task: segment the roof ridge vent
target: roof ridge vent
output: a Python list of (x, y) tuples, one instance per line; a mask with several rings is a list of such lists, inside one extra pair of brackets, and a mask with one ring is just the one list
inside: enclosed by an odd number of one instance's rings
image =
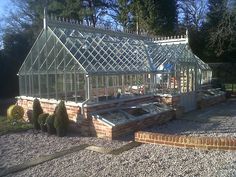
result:
[(81, 24), (81, 22), (80, 21), (75, 19), (62, 17), (60, 16), (58, 17), (51, 14), (52, 15), (48, 16), (48, 20), (57, 22), (62, 23), (77, 24)]
[(167, 44), (186, 43), (184, 44), (188, 43), (188, 34), (186, 33), (185, 35), (181, 34), (182, 35), (165, 36), (159, 36), (153, 41), (156, 43), (163, 44), (161, 45)]
[[(76, 25), (80, 25), (84, 27), (93, 28), (95, 27), (92, 26), (89, 26), (84, 24), (83, 21), (80, 21), (75, 19), (62, 17), (60, 15), (59, 17), (55, 16), (52, 13), (48, 18), (49, 23), (54, 23), (63, 24), (67, 25), (65, 24)], [(110, 31), (120, 33), (118, 32), (123, 33), (130, 34), (142, 37), (146, 37), (147, 38), (150, 40), (153, 40), (150, 38), (154, 38), (148, 35), (147, 31), (142, 30), (140, 34), (138, 34), (134, 31), (126, 29), (120, 30), (111, 29), (104, 26), (99, 25), (98, 24), (95, 28), (96, 29), (101, 29), (106, 31)]]
[(175, 35), (173, 36), (160, 36), (154, 37), (154, 39), (159, 41), (163, 40), (167, 40), (180, 39), (186, 39), (187, 37), (187, 35)]
[(75, 19), (62, 17), (61, 16), (57, 17), (52, 14), (51, 15), (47, 17), (47, 18), (50, 24), (50, 22), (55, 22), (61, 24), (80, 25), (84, 27), (99, 29), (105, 30), (106, 31), (110, 31), (119, 33), (119, 32), (123, 33), (130, 34), (137, 36), (145, 37), (149, 40), (151, 41), (166, 42), (181, 41), (186, 40), (188, 43), (188, 32), (186, 29), (186, 33), (185, 35), (167, 36), (156, 36), (149, 34), (148, 33), (146, 30), (142, 30), (138, 31), (141, 32), (138, 34), (134, 31), (126, 29), (123, 29), (123, 31), (112, 29), (99, 25), (96, 26), (96, 27), (84, 25), (83, 22)]

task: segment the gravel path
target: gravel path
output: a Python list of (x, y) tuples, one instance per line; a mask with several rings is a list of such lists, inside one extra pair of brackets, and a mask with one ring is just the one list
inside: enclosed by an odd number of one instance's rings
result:
[(85, 150), (53, 160), (37, 166), (12, 175), (8, 175), (8, 177), (13, 176), (19, 177), (22, 176), (55, 176), (59, 177), (70, 176), (82, 176), (101, 177), (105, 176), (120, 177), (126, 176), (131, 177), (136, 176), (134, 177), (154, 176), (166, 177), (187, 176), (218, 177), (236, 177), (236, 153), (228, 151), (209, 151), (189, 149), (174, 148), (162, 146), (146, 144), (142, 145), (125, 152), (117, 156), (111, 155), (107, 155)]
[(236, 117), (234, 118), (225, 118), (224, 122), (218, 123), (220, 122), (211, 122), (205, 123), (195, 122), (187, 120), (174, 120), (166, 124), (159, 126), (153, 126), (152, 128), (146, 129), (144, 130), (146, 131), (162, 133), (171, 134), (187, 135), (196, 136), (205, 136), (224, 137), (228, 137), (226, 136), (235, 137), (236, 139)]
[[(82, 150), (44, 163), (17, 173), (7, 176), (19, 176), (23, 177), (28, 176), (55, 176), (59, 177), (70, 176), (88, 176), (97, 177), (110, 176), (114, 177), (137, 176), (144, 177), (142, 176), (179, 177), (199, 177), (236, 177), (236, 151), (221, 151), (211, 150), (213, 151), (192, 149), (176, 148), (158, 145), (144, 144), (118, 155), (103, 154), (87, 150)], [(128, 141), (112, 141), (89, 137), (72, 136), (61, 138), (41, 133), (35, 133), (31, 130), (26, 132), (11, 134), (0, 136), (0, 168), (4, 168), (21, 163), (27, 160), (46, 154), (51, 154), (58, 151), (82, 144), (91, 144), (104, 147), (118, 148), (128, 143)], [(213, 108), (194, 113), (189, 114), (182, 120), (175, 120), (164, 125), (153, 127), (151, 130), (164, 133), (192, 134), (198, 136), (231, 136), (236, 137), (236, 101), (226, 103)]]
[(93, 137), (84, 137), (74, 136), (64, 137), (60, 138), (54, 135), (49, 136), (45, 133), (36, 133), (31, 130), (23, 133), (17, 133), (4, 135), (0, 136), (0, 168), (4, 168), (21, 163), (26, 160), (30, 160), (41, 155), (53, 154), (55, 151), (59, 151), (63, 149), (67, 149), (73, 146), (77, 146), (83, 144), (87, 144), (105, 147), (113, 148), (117, 148), (122, 146), (128, 143), (127, 141), (111, 141)]
[(171, 134), (178, 134), (196, 136), (207, 136), (224, 137), (228, 136), (232, 137), (236, 137), (236, 100), (230, 100), (226, 102), (203, 110), (200, 110), (189, 113), (179, 120), (174, 120), (165, 124), (157, 126), (154, 126), (144, 130), (147, 131)]

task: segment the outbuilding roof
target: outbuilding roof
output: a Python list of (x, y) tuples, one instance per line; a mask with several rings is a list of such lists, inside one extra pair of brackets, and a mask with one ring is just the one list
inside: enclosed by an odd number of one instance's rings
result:
[(173, 64), (190, 63), (204, 70), (208, 70), (211, 68), (196, 56), (191, 50), (188, 43), (188, 38), (185, 36), (162, 40), (151, 39), (150, 37), (115, 31), (94, 28), (71, 23), (52, 20), (49, 20), (47, 30), (42, 31), (39, 36), (27, 57), (18, 74), (23, 74), (35, 72), (49, 72), (55, 70), (58, 72), (68, 72), (76, 70), (77, 72), (91, 74), (103, 74), (126, 73), (157, 72), (161, 70), (161, 65), (166, 64)]

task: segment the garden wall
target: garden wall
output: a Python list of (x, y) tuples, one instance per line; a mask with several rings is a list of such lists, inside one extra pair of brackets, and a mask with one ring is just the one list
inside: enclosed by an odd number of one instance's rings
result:
[(79, 125), (79, 129), (80, 129), (82, 134), (86, 136), (95, 136), (100, 138), (111, 139), (116, 139), (123, 135), (140, 130), (144, 128), (146, 128), (155, 124), (162, 124), (169, 121), (170, 120), (174, 117), (174, 112), (173, 110), (169, 110), (153, 116), (148, 117), (141, 119), (134, 120), (127, 123), (114, 126), (112, 126), (94, 117), (91, 118), (93, 119), (85, 119)]
[(164, 134), (140, 131), (135, 133), (135, 141), (143, 143), (156, 144), (160, 144), (178, 147), (195, 148), (208, 149), (229, 150), (236, 150), (236, 138), (228, 137), (197, 137), (182, 135), (178, 135)]
[[(71, 129), (75, 131), (79, 132), (86, 136), (94, 136), (102, 138), (111, 139), (115, 139), (122, 135), (139, 130), (146, 127), (150, 126), (154, 124), (161, 124), (166, 122), (173, 118), (178, 114), (180, 114), (180, 109), (170, 110), (154, 116), (147, 117), (143, 119), (139, 119), (136, 121), (131, 121), (125, 124), (118, 125), (114, 126), (109, 125), (102, 121), (91, 116), (90, 113), (97, 111), (120, 107), (124, 107), (132, 105), (135, 105), (146, 102), (154, 102), (159, 101), (160, 97), (144, 96), (145, 97), (132, 98), (124, 100), (119, 100), (107, 102), (100, 103), (96, 103), (91, 105), (85, 105), (84, 110), (84, 116), (81, 115), (81, 107), (75, 103), (65, 102), (69, 119), (77, 123), (72, 125)], [(25, 97), (21, 96), (23, 97), (18, 97), (17, 103), (24, 108), (25, 112), (24, 118), (27, 120), (27, 111), (32, 110), (33, 102), (34, 98), (30, 97)], [(47, 99), (39, 99), (44, 112), (49, 113), (53, 113), (57, 104), (59, 103), (59, 101)], [(171, 106), (173, 100), (168, 97), (168, 99), (162, 98), (162, 102), (168, 102)]]
[(200, 109), (206, 108), (212, 106), (216, 104), (218, 104), (222, 102), (226, 101), (226, 95), (224, 94), (222, 95), (214, 96), (207, 98), (201, 98), (197, 103), (197, 107)]
[[(25, 112), (24, 115), (24, 119), (27, 120), (28, 120), (27, 113), (28, 110), (32, 110), (33, 106), (33, 102), (34, 98), (30, 97), (19, 97), (17, 100), (17, 104), (23, 107)], [(59, 101), (53, 100), (43, 99), (39, 99), (44, 112), (47, 113), (52, 114), (54, 112), (55, 108), (59, 103)], [(70, 119), (71, 120), (76, 122), (77, 117), (80, 112), (81, 108), (76, 104), (75, 103), (71, 103), (65, 102), (65, 103), (67, 110), (68, 115)]]

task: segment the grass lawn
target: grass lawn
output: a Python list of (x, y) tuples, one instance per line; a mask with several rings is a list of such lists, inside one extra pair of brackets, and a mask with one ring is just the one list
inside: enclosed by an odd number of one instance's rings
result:
[(7, 118), (3, 116), (0, 116), (0, 135), (3, 135), (4, 134), (17, 132), (27, 130), (32, 128), (32, 125), (23, 121), (23, 120), (20, 121), (15, 124), (11, 121), (7, 120)]

